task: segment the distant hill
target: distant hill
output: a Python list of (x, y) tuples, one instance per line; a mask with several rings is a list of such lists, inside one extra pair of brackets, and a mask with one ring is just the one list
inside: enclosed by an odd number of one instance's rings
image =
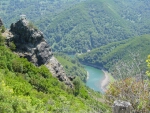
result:
[(61, 0), (57, 1), (51, 0), (53, 1), (41, 0), (42, 1), (36, 0), (18, 0), (12, 1), (8, 0), (6, 1), (2, 0), (0, 7), (0, 15), (4, 21), (6, 26), (15, 21), (19, 19), (19, 15), (24, 14), (28, 16), (26, 17), (35, 23), (44, 33), (47, 40), (52, 47), (53, 51), (64, 52), (70, 54), (80, 53), (84, 53), (95, 48), (114, 42), (120, 41), (135, 36), (145, 34), (149, 34), (150, 24), (150, 1), (146, 0), (87, 0)]
[(150, 16), (149, 1), (133, 0), (129, 1), (123, 0), (124, 1), (116, 0), (90, 0), (83, 2), (65, 10), (57, 15), (53, 17), (47, 17), (47, 19), (39, 21), (37, 25), (42, 29), (54, 51), (59, 51), (64, 52), (69, 54), (72, 53), (83, 53), (94, 48), (95, 48), (114, 42), (126, 39), (133, 36), (150, 33), (149, 32), (149, 18)]
[(6, 26), (9, 27), (10, 24), (18, 20), (20, 15), (23, 14), (24, 14), (28, 17), (27, 18), (34, 22), (38, 20), (42, 20), (48, 16), (54, 17), (53, 16), (70, 7), (75, 4), (80, 3), (82, 1), (86, 1), (84, 0), (1, 0), (0, 3), (0, 16), (3, 20)]
[[(143, 63), (145, 63), (146, 60), (148, 55), (150, 54), (149, 47), (150, 49), (150, 35), (141, 35), (143, 36), (136, 37), (126, 40), (113, 43), (107, 45), (93, 50), (92, 51), (85, 54), (79, 56), (79, 60), (84, 63), (88, 63), (88, 64), (97, 66), (97, 67), (106, 69), (107, 70), (111, 70), (117, 62), (121, 60), (122, 61), (126, 61), (130, 62), (131, 60), (133, 63), (133, 59), (129, 56), (132, 55), (129, 53), (139, 54), (139, 60), (143, 59)], [(146, 68), (145, 66), (144, 69)], [(146, 64), (145, 65), (146, 67)]]

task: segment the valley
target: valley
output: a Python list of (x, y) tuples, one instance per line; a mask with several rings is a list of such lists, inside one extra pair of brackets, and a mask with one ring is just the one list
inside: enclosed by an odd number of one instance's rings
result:
[[(8, 0), (1, 0), (0, 3), (0, 88), (0, 112), (4, 113), (27, 112), (40, 113), (44, 112), (51, 113), (93, 113), (97, 112), (104, 113), (120, 113), (119, 111), (123, 106), (123, 112), (140, 113), (149, 113), (150, 109), (149, 103), (150, 93), (149, 89), (150, 87), (150, 31), (150, 1), (146, 0), (62, 0)], [(19, 16), (21, 15), (26, 15), (23, 17)]]

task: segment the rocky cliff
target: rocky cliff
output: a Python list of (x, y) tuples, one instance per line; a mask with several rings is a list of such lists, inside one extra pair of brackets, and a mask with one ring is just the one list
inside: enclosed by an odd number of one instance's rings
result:
[(0, 28), (3, 24), (2, 19), (0, 17)]
[(7, 36), (7, 44), (9, 47), (9, 43), (12, 42), (16, 45), (15, 53), (16, 53), (21, 57), (27, 58), (30, 62), (34, 63), (36, 66), (45, 65), (46, 65), (49, 70), (50, 70), (52, 74), (58, 78), (59, 80), (63, 82), (70, 87), (73, 87), (73, 85), (70, 80), (66, 75), (64, 71), (62, 66), (53, 55), (52, 51), (50, 47), (44, 38), (43, 33), (35, 28), (27, 19), (23, 18), (24, 19), (21, 19), (15, 23), (11, 24), (10, 31), (11, 32), (9, 36)]

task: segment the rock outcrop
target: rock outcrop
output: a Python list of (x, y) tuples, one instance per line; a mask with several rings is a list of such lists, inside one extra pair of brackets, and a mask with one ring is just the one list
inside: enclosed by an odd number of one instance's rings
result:
[(3, 24), (1, 17), (0, 20), (0, 27), (4, 25)]
[(44, 38), (43, 33), (40, 31), (34, 28), (34, 27), (29, 21), (24, 18), (22, 19), (21, 19), (15, 23), (11, 24), (10, 31), (13, 35), (7, 37), (7, 43), (9, 47), (9, 42), (13, 41), (16, 46), (16, 48), (15, 53), (16, 53), (21, 57), (27, 58), (28, 60), (29, 61), (33, 63), (37, 66), (44, 65), (46, 65), (49, 70), (50, 70), (52, 74), (58, 78), (59, 80), (63, 82), (70, 87), (73, 87), (73, 85), (69, 79), (66, 75), (64, 71), (62, 66), (53, 55), (52, 51), (50, 47)]
[(46, 64), (47, 68), (52, 72), (50, 73), (54, 73), (52, 74), (57, 77), (60, 81), (64, 82), (65, 84), (70, 86), (70, 80), (66, 75), (63, 69), (63, 67), (57, 60), (53, 55), (50, 59), (50, 61)]
[(113, 113), (132, 113), (131, 110), (132, 110), (132, 106), (131, 106), (130, 102), (123, 101), (117, 100), (114, 102), (113, 109)]
[(29, 21), (26, 20), (26, 19), (22, 19), (17, 22), (18, 23), (12, 24), (10, 30), (14, 36), (13, 39), (14, 44), (15, 42), (16, 47), (16, 51), (21, 57), (25, 57), (26, 58), (31, 62), (35, 64), (37, 66), (41, 66), (39, 65), (46, 64), (48, 62), (52, 55), (53, 55), (51, 50), (49, 46), (45, 40), (42, 33), (38, 30), (33, 28), (30, 28)]

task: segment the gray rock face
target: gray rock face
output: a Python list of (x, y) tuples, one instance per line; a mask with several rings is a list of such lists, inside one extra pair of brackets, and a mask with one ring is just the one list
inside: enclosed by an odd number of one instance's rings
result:
[(129, 102), (117, 100), (117, 101), (114, 102), (113, 109), (113, 113), (131, 113), (132, 106), (131, 105)]
[(29, 26), (29, 22), (25, 19), (21, 19), (16, 23), (11, 25), (10, 31), (14, 34), (13, 41), (15, 43), (16, 47), (16, 52), (19, 53), (20, 56), (23, 57), (27, 58), (29, 61), (33, 63), (37, 66), (39, 66), (48, 62), (48, 61), (51, 57), (53, 55), (51, 49), (47, 43), (44, 39), (42, 32), (33, 28), (30, 28)]
[(2, 19), (0, 17), (0, 28), (3, 24)]
[(73, 85), (66, 75), (64, 71), (62, 66), (61, 65), (56, 59), (53, 55), (53, 54), (50, 47), (45, 40), (42, 32), (38, 30), (33, 28), (28, 24), (30, 24), (26, 19), (22, 19), (20, 20), (14, 24), (11, 24), (10, 32), (13, 34), (11, 38), (11, 36), (8, 36), (7, 41), (8, 47), (9, 45), (9, 41), (13, 41), (16, 46), (16, 48), (15, 52), (21, 57), (27, 58), (30, 62), (34, 63), (36, 66), (45, 65), (46, 65), (53, 75), (57, 77), (59, 80), (63, 82), (67, 85), (72, 88), (73, 86)]
[(65, 71), (64, 71), (62, 66), (53, 55), (49, 61), (50, 62), (46, 64), (47, 68), (51, 71), (51, 73), (57, 77), (60, 81), (62, 81), (67, 85), (68, 85), (72, 88), (73, 87), (72, 83), (71, 83), (69, 78), (66, 76)]

